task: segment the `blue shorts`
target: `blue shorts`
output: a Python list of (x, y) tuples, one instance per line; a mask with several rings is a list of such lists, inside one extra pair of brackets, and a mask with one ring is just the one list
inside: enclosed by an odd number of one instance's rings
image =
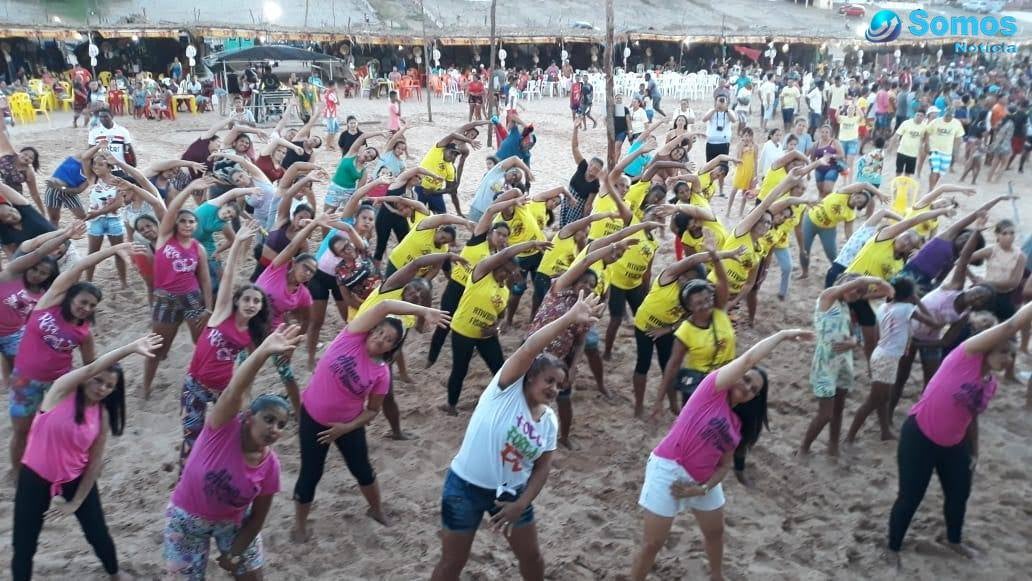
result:
[(932, 150), (928, 157), (931, 173), (943, 174), (949, 171), (952, 160), (952, 153), (947, 153)]
[(22, 338), (24, 334), (24, 326), (10, 335), (0, 336), (0, 353), (9, 358), (14, 359), (16, 355)]
[(875, 117), (875, 125), (877, 129), (886, 129), (890, 127), (891, 122), (892, 118), (890, 114), (878, 113)]
[(329, 134), (336, 134), (339, 130), (339, 120), (335, 117), (327, 117), (325, 127), (326, 125), (326, 132)]
[(828, 181), (833, 182), (837, 180), (839, 175), (839, 169), (837, 165), (832, 165), (825, 167), (819, 167), (815, 169), (815, 178), (817, 182)]
[(424, 204), (435, 214), (443, 214), (447, 213), (445, 204), (443, 194), (438, 192), (427, 192), (420, 186), (416, 186), (413, 190), (417, 195), (420, 202)]
[(348, 189), (331, 182), (328, 187), (324, 200), (324, 206), (338, 208), (344, 205), (351, 197), (355, 190), (354, 188)]
[(846, 140), (840, 142), (843, 148), (844, 154), (847, 156), (852, 156), (856, 155), (859, 151), (860, 147), (859, 140)]
[(587, 351), (598, 351), (600, 340), (600, 336), (595, 326), (592, 326), (588, 331), (585, 337), (584, 349)]
[[(441, 507), (442, 528), (449, 531), (461, 533), (472, 533), (478, 529), (486, 512), (492, 516), (501, 510), (496, 506), (496, 491), (476, 486), (464, 480), (449, 469), (443, 487)], [(513, 523), (514, 529), (534, 523), (534, 508), (530, 504), (521, 514), (517, 522)], [(519, 496), (526, 487), (518, 487), (515, 498)]]
[(125, 236), (125, 231), (123, 222), (120, 216), (101, 216), (89, 221), (88, 230), (88, 235), (96, 237), (111, 236)]

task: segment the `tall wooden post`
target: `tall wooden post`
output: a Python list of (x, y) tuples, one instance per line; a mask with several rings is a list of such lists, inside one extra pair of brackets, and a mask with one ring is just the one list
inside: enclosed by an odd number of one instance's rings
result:
[(619, 153), (615, 140), (615, 83), (613, 75), (613, 66), (615, 45), (614, 32), (614, 17), (613, 0), (606, 0), (606, 43), (603, 54), (604, 62), (604, 72), (606, 79), (606, 125), (608, 142), (607, 155), (607, 160), (610, 168), (616, 165)]
[[(497, 101), (494, 97), (495, 93), (493, 85), (495, 60), (497, 51), (496, 38), (496, 8), (497, 0), (492, 0), (490, 10), (490, 47), (488, 69), (488, 100), (489, 104), (488, 115), (489, 120), (493, 116), (498, 114)], [(494, 132), (493, 127), (488, 130), (487, 143), (487, 147), (492, 148)], [(504, 119), (499, 122), (505, 123)]]
[(428, 116), (428, 122), (432, 124), (431, 91), (429, 82), (430, 78), (430, 60), (427, 45), (428, 43), (426, 31), (426, 15), (423, 0), (420, 0), (420, 4), (422, 23), (422, 57), (424, 66), (425, 86), (427, 99), (426, 103)]

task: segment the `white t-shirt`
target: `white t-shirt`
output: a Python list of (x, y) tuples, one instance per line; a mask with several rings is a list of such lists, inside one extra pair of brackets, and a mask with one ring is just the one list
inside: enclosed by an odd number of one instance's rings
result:
[(762, 83), (760, 87), (760, 94), (763, 101), (766, 106), (772, 106), (776, 92), (776, 85), (768, 80)]
[[(88, 210), (91, 211), (99, 210), (109, 204), (114, 198), (118, 196), (118, 190), (114, 187), (102, 181), (97, 181), (89, 190), (89, 201)], [(119, 208), (98, 216), (90, 221), (91, 223), (101, 218), (118, 217), (120, 214)]]
[(915, 304), (900, 302), (886, 302), (881, 305), (876, 313), (879, 326), (879, 341), (876, 348), (883, 355), (891, 357), (902, 357), (906, 351), (910, 336), (910, 319), (917, 308)]
[(499, 495), (506, 491), (515, 493), (515, 489), (526, 484), (533, 470), (534, 462), (541, 454), (555, 450), (557, 442), (557, 420), (555, 412), (550, 408), (546, 408), (539, 421), (534, 421), (523, 393), (524, 380), (523, 376), (505, 390), (499, 390), (497, 373), (481, 396), (469, 422), (459, 451), (449, 467), (457, 476), (478, 487), (496, 490)]
[(124, 127), (114, 122), (111, 128), (105, 128), (101, 123), (90, 129), (88, 136), (88, 146), (96, 145), (100, 137), (106, 137), (108, 141), (108, 151), (114, 156), (125, 163), (125, 155), (126, 145), (134, 143), (131, 133)]
[(630, 130), (632, 134), (637, 134), (643, 132), (646, 128), (648, 124), (648, 117), (644, 108), (639, 108), (632, 111), (630, 118)]
[(820, 89), (815, 86), (807, 95), (807, 103), (810, 111), (816, 113), (821, 113), (823, 109), (823, 95)]
[(768, 172), (773, 163), (783, 156), (785, 152), (779, 145), (769, 140), (764, 143), (761, 150), (759, 166), (759, 176), (762, 177)]
[(848, 88), (844, 84), (839, 86), (831, 85), (829, 88), (829, 106), (834, 109), (840, 109), (845, 103)]

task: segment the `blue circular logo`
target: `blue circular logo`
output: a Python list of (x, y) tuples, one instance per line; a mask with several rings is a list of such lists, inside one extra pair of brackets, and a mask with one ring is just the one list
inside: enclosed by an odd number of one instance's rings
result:
[(865, 33), (866, 40), (875, 43), (881, 43), (890, 42), (898, 38), (902, 31), (902, 22), (900, 18), (894, 11), (888, 10), (881, 10), (873, 15), (869, 27)]

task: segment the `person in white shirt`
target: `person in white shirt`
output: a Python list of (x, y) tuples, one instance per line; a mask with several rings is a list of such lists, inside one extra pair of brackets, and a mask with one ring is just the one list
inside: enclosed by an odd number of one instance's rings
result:
[(761, 101), (762, 116), (761, 121), (761, 130), (767, 131), (767, 123), (774, 118), (776, 98), (776, 86), (773, 81), (773, 73), (767, 73), (759, 88), (759, 92)]
[(629, 142), (635, 141), (640, 133), (642, 133), (649, 124), (649, 118), (645, 110), (642, 106), (642, 101), (638, 98), (633, 98), (631, 105), (631, 111), (628, 120), (628, 130), (630, 135)]
[(88, 146), (95, 146), (101, 138), (107, 142), (107, 150), (118, 159), (132, 166), (136, 166), (136, 156), (132, 145), (133, 139), (131, 133), (124, 127), (114, 122), (110, 110), (105, 108), (98, 111), (95, 116), (98, 122), (97, 126), (90, 129), (88, 136)]
[(818, 80), (810, 89), (806, 96), (807, 100), (807, 104), (809, 111), (809, 123), (811, 135), (822, 125), (821, 121), (823, 116), (824, 96), (821, 86), (823, 82)]
[(458, 580), (467, 561), (475, 536), (486, 511), (493, 529), (504, 534), (513, 548), (523, 579), (543, 579), (545, 572), (537, 536), (533, 502), (545, 487), (557, 442), (557, 417), (551, 406), (569, 373), (564, 361), (544, 352), (550, 343), (577, 325), (592, 325), (597, 322), (605, 306), (595, 294), (578, 298), (577, 303), (562, 316), (530, 335), (506, 361), (482, 394), (470, 420), (459, 451), (446, 474), (442, 496), (441, 557), (432, 574), (432, 581)]
[(837, 76), (833, 79), (833, 84), (826, 89), (826, 98), (828, 105), (828, 118), (837, 134), (838, 129), (838, 114), (840, 110), (845, 104), (848, 87), (842, 83), (841, 77)]

